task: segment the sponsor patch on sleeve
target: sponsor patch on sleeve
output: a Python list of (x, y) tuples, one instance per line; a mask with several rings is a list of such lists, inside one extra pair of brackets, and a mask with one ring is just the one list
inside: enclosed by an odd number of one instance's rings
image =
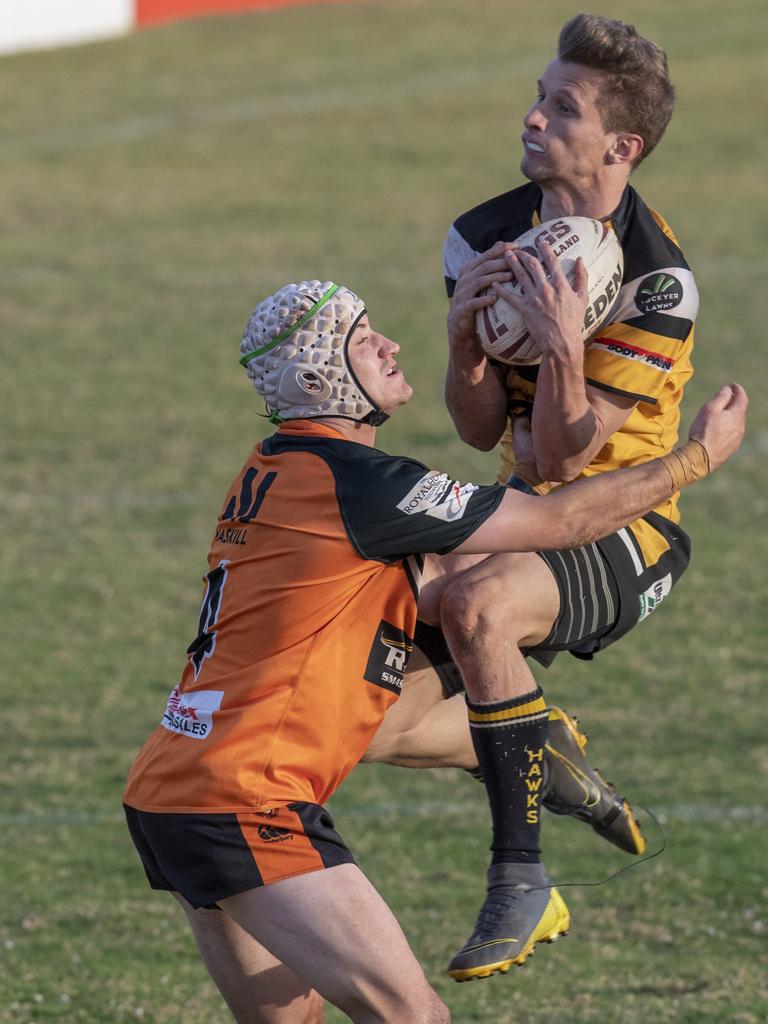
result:
[(441, 502), (428, 510), (426, 514), (447, 522), (451, 522), (461, 519), (464, 515), (473, 492), (479, 490), (478, 486), (471, 483), (462, 485), (455, 481), (451, 485), (449, 491)]
[(183, 693), (175, 686), (170, 695), (160, 724), (169, 731), (195, 739), (206, 739), (211, 733), (213, 726), (213, 714), (220, 709), (224, 691), (203, 690)]
[(646, 315), (659, 314), (695, 321), (699, 304), (698, 290), (693, 275), (689, 269), (677, 267), (666, 267), (627, 281), (621, 287), (616, 305), (610, 312), (609, 320), (613, 322), (622, 322)]
[(620, 340), (607, 337), (601, 337), (592, 343), (592, 347), (609, 353), (639, 364), (647, 366), (668, 374), (673, 368), (675, 360), (669, 356), (635, 345)]
[(439, 504), (453, 484), (447, 474), (432, 471), (424, 475), (410, 491), (398, 503), (396, 507), (407, 515), (423, 512)]

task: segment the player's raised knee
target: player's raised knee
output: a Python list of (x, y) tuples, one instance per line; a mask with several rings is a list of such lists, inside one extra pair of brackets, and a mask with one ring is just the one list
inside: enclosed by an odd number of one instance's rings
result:
[(485, 639), (495, 634), (502, 635), (506, 641), (518, 639), (521, 616), (511, 613), (509, 594), (502, 595), (499, 586), (495, 580), (486, 577), (477, 581), (465, 578), (457, 580), (446, 588), (440, 606), (442, 628), (454, 646), (461, 650), (470, 649), (480, 635)]

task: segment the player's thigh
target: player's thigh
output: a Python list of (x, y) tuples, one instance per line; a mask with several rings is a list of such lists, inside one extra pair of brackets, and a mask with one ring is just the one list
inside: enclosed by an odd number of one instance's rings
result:
[(444, 629), (454, 628), (472, 630), (480, 628), (492, 635), (501, 635), (521, 645), (530, 645), (540, 642), (549, 634), (560, 610), (561, 596), (557, 581), (547, 563), (537, 553), (500, 553), (491, 556), (452, 578), (445, 590), (441, 602), (441, 621)]
[(323, 996), (361, 1024), (397, 1021), (401, 1024), (437, 1024), (450, 1020), (442, 1004), (432, 991), (396, 919), (376, 890), (355, 865), (345, 864), (258, 887), (220, 901), (220, 907), (257, 940)]
[(201, 958), (238, 1024), (324, 1024), (324, 1001), (309, 984), (279, 960), (222, 910), (194, 909), (179, 893), (174, 893), (189, 921)]

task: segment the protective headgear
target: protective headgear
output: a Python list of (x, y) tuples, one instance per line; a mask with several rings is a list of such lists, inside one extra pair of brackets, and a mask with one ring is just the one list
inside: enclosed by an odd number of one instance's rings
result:
[(346, 287), (316, 280), (286, 285), (256, 307), (245, 329), (241, 346), (241, 364), (245, 366), (257, 392), (264, 398), (272, 421), (277, 423), (295, 418), (341, 417), (377, 426), (389, 418), (366, 393), (351, 368), (348, 357), (348, 346), (350, 335), (366, 311), (363, 301)]

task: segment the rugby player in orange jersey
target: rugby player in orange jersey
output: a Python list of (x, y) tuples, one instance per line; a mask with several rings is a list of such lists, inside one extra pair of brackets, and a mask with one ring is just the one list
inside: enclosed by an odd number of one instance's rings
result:
[[(214, 533), (197, 635), (188, 648), (186, 665), (157, 726), (134, 761), (123, 798), (129, 827), (152, 888), (172, 892), (186, 913), (205, 963), (238, 1022), (250, 1024), (319, 1024), (326, 999), (360, 1024), (445, 1024), (450, 1013), (428, 983), (391, 911), (361, 872), (322, 806), (363, 755), (386, 711), (399, 695), (416, 622), (419, 591), (436, 594), (453, 572), (452, 557), (575, 545), (615, 529), (720, 464), (737, 448), (743, 435), (747, 396), (737, 384), (724, 388), (697, 414), (688, 443), (664, 458), (537, 498), (504, 487), (464, 485), (411, 459), (389, 456), (374, 447), (377, 427), (413, 393), (395, 359), (400, 346), (372, 328), (362, 301), (345, 287), (313, 281), (285, 287), (256, 307), (244, 334), (241, 360), (280, 429), (254, 447), (225, 497)], [(470, 318), (489, 297), (465, 296), (455, 315)], [(571, 302), (573, 317), (583, 317), (586, 296), (582, 274)], [(549, 286), (561, 298), (572, 288), (556, 271)], [(546, 897), (557, 905), (552, 935), (564, 924), (555, 889)], [(528, 710), (533, 717), (547, 713), (542, 700)]]

